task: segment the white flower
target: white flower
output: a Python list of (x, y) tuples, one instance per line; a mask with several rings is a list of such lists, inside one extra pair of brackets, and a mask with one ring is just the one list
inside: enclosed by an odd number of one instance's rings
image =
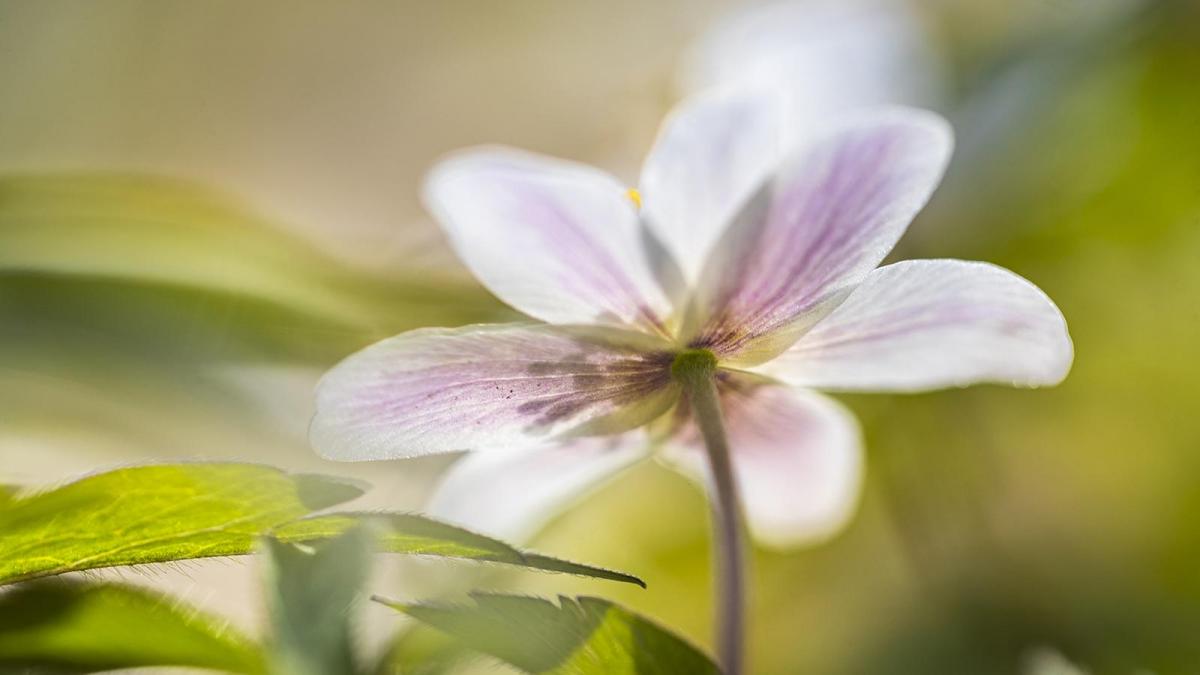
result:
[(703, 451), (671, 368), (680, 352), (712, 354), (736, 472), (752, 533), (767, 544), (786, 546), (832, 534), (847, 520), (856, 503), (862, 466), (859, 429), (849, 411), (816, 391), (919, 391), (988, 381), (1031, 386), (1057, 384), (1068, 372), (1073, 354), (1064, 319), (1054, 304), (1030, 282), (991, 264), (928, 259), (877, 267), (933, 192), (951, 153), (951, 130), (935, 113), (896, 107), (850, 115), (798, 149), (778, 99), (757, 93), (727, 91), (690, 100), (670, 116), (644, 166), (638, 196), (595, 168), (500, 147), (462, 151), (433, 169), (425, 198), (461, 258), (491, 291), (537, 323), (415, 330), (371, 346), (335, 367), (320, 384), (311, 441), (323, 456), (340, 460), (389, 459), (460, 450), (473, 451), (451, 469), (430, 506), (433, 514), (503, 537), (525, 536), (563, 505), (642, 458), (656, 454), (693, 476), (704, 476)]

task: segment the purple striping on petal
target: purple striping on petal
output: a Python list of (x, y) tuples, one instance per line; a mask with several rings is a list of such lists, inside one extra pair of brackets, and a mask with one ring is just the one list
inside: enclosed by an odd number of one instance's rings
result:
[(863, 186), (859, 169), (864, 162), (878, 162), (896, 144), (891, 138), (874, 138), (858, 141), (852, 149), (838, 155), (813, 188), (787, 191), (771, 204), (759, 234), (742, 240), (749, 244), (738, 252), (733, 268), (740, 271), (727, 279), (718, 298), (724, 310), (697, 339), (699, 343), (724, 353), (735, 353), (748, 342), (779, 328), (819, 302), (828, 284), (859, 261), (853, 254), (873, 231), (871, 213), (879, 213), (876, 203), (886, 192), (886, 181), (876, 179), (874, 184)]
[(872, 268), (879, 264), (931, 193), (948, 155), (948, 137), (936, 123), (903, 115), (852, 126), (813, 146), (786, 166), (746, 204), (707, 268), (700, 326), (688, 344), (708, 348), (726, 358), (757, 349), (755, 360), (787, 346), (843, 300)]
[[(533, 430), (589, 413), (588, 417), (620, 408), (660, 389), (670, 381), (670, 354), (635, 354), (615, 358), (608, 353), (602, 361), (584, 351), (558, 361), (516, 360), (493, 361), (486, 364), (451, 364), (391, 373), (358, 392), (362, 414), (373, 419), (403, 417), (408, 424), (418, 425), (453, 412), (465, 404), (483, 406), (487, 413), (478, 417), (528, 418), (528, 429)], [(487, 369), (489, 375), (464, 377), (464, 368), (468, 374)]]
[(559, 325), (590, 324), (632, 326), (663, 336), (663, 317), (670, 312), (670, 303), (656, 279), (648, 256), (641, 246), (638, 214), (619, 183), (602, 172), (568, 162), (502, 148), (473, 150), (439, 164), (426, 183), (425, 199), (447, 233), (453, 246), (473, 273), (504, 302), (536, 319)]
[(897, 262), (870, 273), (848, 298), (777, 358), (755, 370), (793, 385), (839, 390), (919, 391), (984, 382), (1040, 386), (1060, 382), (1070, 368), (1073, 351), (1061, 312), (1032, 284), (1009, 271), (986, 264), (947, 260)]
[(630, 288), (622, 283), (622, 275), (615, 267), (614, 261), (583, 232), (573, 224), (573, 220), (555, 204), (543, 200), (524, 199), (520, 202), (525, 212), (522, 221), (542, 224), (538, 231), (554, 249), (560, 251), (563, 259), (572, 263), (568, 270), (572, 274), (562, 277), (560, 281), (577, 292), (593, 292), (608, 305), (609, 309), (619, 314), (621, 308), (614, 308), (613, 298), (626, 297)]
[(347, 359), (328, 374), (320, 384), (312, 435), (324, 455), (344, 459), (368, 459), (407, 456), (504, 445), (520, 446), (539, 442), (550, 436), (624, 431), (655, 418), (670, 407), (678, 393), (670, 374), (670, 343), (641, 333), (606, 328), (513, 325), (417, 330), (377, 344)]
[[(662, 329), (662, 320), (645, 304), (636, 300), (642, 296), (623, 268), (606, 249), (577, 225), (576, 220), (562, 210), (561, 205), (547, 200), (524, 197), (518, 200), (522, 222), (539, 224), (538, 232), (551, 248), (560, 252), (561, 259), (570, 263), (558, 280), (576, 296), (591, 298), (607, 307), (613, 316), (621, 320), (642, 320), (650, 327)], [(628, 306), (628, 302), (636, 302), (634, 306)]]
[[(980, 305), (960, 305), (931, 308), (928, 316), (913, 313), (899, 314), (884, 314), (866, 317), (855, 322), (843, 322), (834, 329), (823, 330), (819, 338), (799, 343), (796, 348), (802, 351), (819, 350), (837, 347), (847, 343), (861, 344), (866, 342), (885, 341), (920, 331), (946, 326), (966, 325), (976, 321), (1006, 317), (1006, 312)], [(1028, 327), (1028, 323), (1010, 319), (1004, 323), (1007, 332), (1016, 333)]]

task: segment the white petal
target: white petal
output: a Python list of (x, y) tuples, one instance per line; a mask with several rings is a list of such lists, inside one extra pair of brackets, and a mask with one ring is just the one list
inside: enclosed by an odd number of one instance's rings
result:
[(430, 174), (425, 189), (425, 203), (444, 228), (459, 256), (493, 293), (518, 310), (549, 323), (629, 325), (655, 331), (671, 311), (642, 242), (643, 234), (635, 205), (623, 187), (607, 174), (585, 166), (510, 149), (492, 148), (462, 152), (440, 163)]
[(419, 329), (382, 341), (348, 358), (325, 375), (317, 389), (317, 412), (309, 436), (317, 452), (330, 459), (349, 461), (399, 458), (467, 449), (517, 447), (544, 444), (549, 439), (572, 434), (614, 433), (631, 429), (658, 417), (678, 399), (678, 386), (671, 380), (669, 345), (653, 336), (617, 329), (513, 325), (499, 325), (444, 329)]
[(527, 541), (555, 516), (620, 472), (646, 456), (646, 438), (643, 432), (636, 431), (614, 436), (579, 438), (555, 445), (468, 453), (445, 473), (426, 509), (430, 515), (484, 534), (515, 542)]
[(903, 0), (810, 0), (803, 2), (783, 2), (751, 7), (731, 15), (697, 42), (680, 76), (684, 90), (689, 92), (728, 85), (765, 87), (782, 93), (787, 105), (788, 132), (800, 136), (808, 135), (834, 117), (851, 110), (882, 104), (930, 105), (936, 101), (943, 87), (944, 69), (930, 46), (934, 41), (924, 28), (911, 2)]
[(931, 195), (940, 180), (951, 151), (952, 134), (948, 124), (934, 113), (904, 108), (887, 108), (849, 117), (837, 129), (788, 160), (773, 181), (753, 198), (721, 241), (706, 266), (685, 334), (691, 334), (690, 344), (710, 348), (730, 364), (757, 365), (782, 352), (805, 331), (840, 302), (884, 258)]
[[(757, 541), (772, 547), (785, 548), (826, 540), (844, 527), (856, 509), (861, 488), (863, 465), (861, 434), (854, 416), (838, 403), (819, 394), (777, 385), (749, 384), (742, 378), (726, 378), (721, 391), (721, 401), (734, 467), (751, 532)], [(669, 455), (692, 477), (707, 477), (709, 473), (702, 439), (693, 424), (687, 423), (673, 440), (678, 450)]]
[(707, 93), (690, 99), (679, 105), (663, 123), (658, 138), (643, 167), (640, 189), (647, 224), (679, 264), (687, 282), (695, 282), (710, 250), (739, 208), (777, 166), (783, 152), (780, 142), (781, 118), (780, 102), (775, 96), (748, 90), (727, 90)]
[(984, 382), (994, 382), (1023, 386), (1053, 385), (1063, 381), (1072, 364), (1073, 350), (1064, 317), (1051, 300), (1032, 283), (1003, 268), (984, 263), (949, 260), (920, 260), (897, 263), (874, 270), (849, 298), (780, 357), (755, 369), (795, 385), (837, 390), (919, 391)]

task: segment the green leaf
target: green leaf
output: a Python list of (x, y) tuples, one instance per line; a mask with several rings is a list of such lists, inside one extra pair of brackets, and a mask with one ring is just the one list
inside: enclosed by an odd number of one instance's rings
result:
[(564, 675), (592, 675), (612, 673), (636, 673), (640, 675), (719, 674), (716, 664), (694, 646), (650, 621), (606, 600), (591, 597), (569, 598), (560, 596), (558, 604), (539, 598), (478, 593), (472, 595), (476, 605), (434, 604), (408, 604), (374, 598), (380, 602), (454, 636), (467, 646), (495, 657), (529, 673)]
[(85, 173), (15, 174), (0, 176), (0, 269), (24, 269), (98, 277), (139, 279), (240, 293), (332, 315), (351, 316), (357, 305), (346, 306), (340, 292), (329, 283), (344, 270), (340, 263), (303, 240), (275, 226), (234, 197), (192, 182), (143, 174)]
[(250, 293), (172, 281), (24, 269), (0, 269), (0, 346), (27, 351), (10, 359), (22, 364), (65, 357), (91, 370), (99, 370), (109, 377), (119, 376), (90, 363), (98, 351), (111, 359), (130, 359), (145, 367), (148, 362), (170, 372), (214, 361), (319, 364), (330, 363), (368, 342), (375, 334), (364, 326), (305, 307)]
[(274, 539), (267, 539), (265, 545), (269, 562), (267, 567), (268, 599), (272, 627), (271, 672), (281, 675), (342, 675), (358, 672), (353, 647), (351, 614), (356, 600), (369, 572), (372, 537), (364, 528), (354, 528), (335, 538), (313, 546), (282, 543)]
[(251, 553), (259, 536), (278, 525), (361, 495), (359, 487), (326, 477), (288, 474), (274, 468), (245, 464), (196, 464), (133, 467), (95, 475), (56, 489), (0, 504), (0, 584), (85, 569)]
[[(421, 325), (455, 325), (501, 319), (512, 315), (480, 287), (466, 279), (428, 273), (387, 276), (357, 270), (270, 223), (234, 198), (190, 182), (145, 175), (112, 173), (0, 174), (0, 343), (43, 336), (47, 347), (63, 350), (126, 348), (143, 357), (186, 360), (228, 358), (326, 364), (372, 341)], [(87, 335), (85, 345), (71, 337)]]
[(520, 550), (501, 541), (419, 515), (395, 513), (335, 513), (302, 519), (279, 527), (272, 534), (284, 542), (305, 542), (330, 538), (362, 523), (366, 522), (377, 528), (381, 549), (387, 552), (457, 558), (487, 562), (501, 563), (539, 570), (563, 573), (635, 584), (645, 588), (645, 582), (635, 576), (598, 567), (573, 562)]
[(461, 668), (466, 661), (478, 659), (478, 653), (467, 648), (450, 636), (421, 624), (400, 630), (380, 655), (372, 671), (372, 675), (443, 675), (462, 672)]
[(131, 586), (114, 584), (91, 584), (54, 580), (25, 584), (0, 595), (0, 672), (76, 673), (149, 666), (186, 666), (253, 674), (265, 672), (259, 648), (222, 622), (184, 605), (176, 599)]

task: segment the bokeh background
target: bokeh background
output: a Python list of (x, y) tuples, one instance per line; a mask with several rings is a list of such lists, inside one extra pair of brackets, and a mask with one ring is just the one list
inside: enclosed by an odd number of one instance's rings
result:
[[(696, 41), (748, 3), (701, 1), (215, 2), (0, 0), (0, 483), (53, 484), (105, 467), (166, 458), (234, 458), (363, 478), (375, 486), (363, 506), (418, 509), (448, 458), (340, 466), (316, 459), (304, 439), (313, 386), (321, 371), (359, 347), (410, 327), (496, 320), (512, 316), (461, 269), (418, 204), (421, 175), (442, 152), (481, 142), (506, 143), (601, 165), (631, 181), (661, 117), (695, 79)], [(947, 181), (893, 256), (983, 259), (1009, 267), (1046, 289), (1067, 316), (1078, 355), (1067, 383), (1046, 392), (984, 387), (926, 395), (844, 397), (864, 423), (869, 455), (864, 499), (849, 529), (829, 542), (791, 553), (758, 551), (754, 561), (752, 662), (761, 673), (1051, 673), (1071, 662), (1093, 673), (1185, 673), (1200, 670), (1200, 82), (1200, 3), (1183, 0), (930, 0), (901, 7), (926, 53), (922, 102), (954, 122), (960, 145)], [(426, 562), (382, 563), (372, 589), (411, 598), (483, 587), (610, 596), (707, 645), (711, 620), (706, 506), (693, 485), (648, 462), (555, 520), (533, 543), (540, 550), (638, 573), (649, 590), (525, 573), (452, 569)], [(172, 590), (253, 630), (262, 614), (255, 562), (209, 561), (130, 578)], [(391, 611), (363, 607), (364, 649), (378, 648), (401, 624)], [(398, 645), (401, 662), (437, 650), (437, 637), (416, 631)]]

